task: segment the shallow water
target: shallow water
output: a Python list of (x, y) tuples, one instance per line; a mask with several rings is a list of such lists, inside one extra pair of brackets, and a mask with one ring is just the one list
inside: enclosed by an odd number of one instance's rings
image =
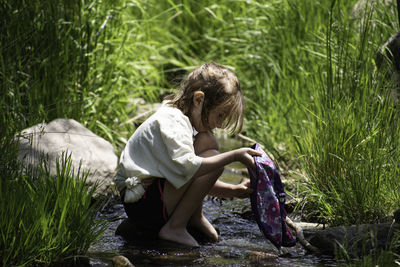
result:
[[(216, 243), (202, 243), (200, 248), (193, 249), (185, 247), (166, 241), (160, 241), (144, 243), (127, 242), (121, 236), (115, 236), (115, 231), (119, 225), (126, 217), (122, 204), (115, 202), (108, 206), (102, 213), (110, 222), (109, 226), (102, 238), (89, 249), (90, 266), (112, 266), (112, 256), (121, 255), (126, 257), (136, 266), (267, 266), (302, 267), (318, 267), (339, 266), (335, 261), (329, 258), (320, 258), (307, 254), (301, 245), (279, 251), (263, 236), (251, 214), (249, 200), (215, 200), (209, 199), (204, 202), (204, 214), (213, 225), (219, 230), (222, 240)], [(239, 183), (243, 177), (238, 170), (242, 169), (244, 165), (236, 164), (230, 164), (221, 178), (222, 182)], [(246, 145), (242, 141), (234, 140), (220, 136), (219, 138), (220, 144), (225, 150)]]
[(243, 215), (242, 210), (247, 208), (250, 204), (248, 200), (222, 200), (224, 201), (207, 200), (204, 204), (204, 212), (213, 225), (219, 229), (222, 240), (216, 243), (207, 243), (196, 249), (190, 249), (167, 242), (153, 242), (138, 244), (126, 241), (114, 234), (117, 227), (126, 216), (122, 204), (116, 203), (109, 207), (103, 214), (111, 221), (109, 227), (101, 239), (91, 247), (88, 254), (91, 266), (112, 266), (111, 260), (114, 255), (124, 255), (136, 266), (288, 266), (292, 267), (299, 266), (337, 266), (333, 260), (318, 258), (311, 255), (307, 255), (305, 250), (300, 245), (287, 249), (287, 253), (278, 250), (263, 236), (254, 220)]
[(121, 237), (114, 234), (117, 227), (126, 217), (122, 205), (116, 202), (111, 205), (101, 214), (110, 220), (109, 227), (101, 239), (90, 248), (88, 254), (91, 266), (112, 266), (112, 257), (116, 255), (122, 255), (126, 257), (136, 266), (286, 266), (290, 267), (329, 266), (339, 266), (331, 259), (326, 259), (307, 254), (300, 244), (293, 248), (289, 248), (284, 251), (278, 251), (262, 234), (249, 212), (245, 212), (250, 206), (249, 200), (215, 200), (209, 199), (204, 202), (204, 214), (220, 232), (222, 240), (216, 243), (203, 243), (200, 248), (190, 249), (170, 242), (162, 241), (143, 243), (127, 242)]

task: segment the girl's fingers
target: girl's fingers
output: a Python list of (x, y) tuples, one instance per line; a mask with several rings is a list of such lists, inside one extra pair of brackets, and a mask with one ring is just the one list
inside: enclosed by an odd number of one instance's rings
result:
[(243, 184), (245, 187), (250, 188), (250, 183), (251, 183), (250, 179), (247, 179), (240, 184)]
[(247, 166), (253, 168), (255, 167), (255, 162), (253, 157), (256, 156), (261, 156), (262, 154), (262, 153), (256, 150), (249, 148), (242, 148), (237, 150), (236, 151), (237, 155), (236, 160), (240, 161), (241, 162)]
[(253, 156), (260, 156), (263, 154), (261, 152), (253, 149), (250, 149), (249, 154)]
[(256, 166), (254, 156), (261, 156), (262, 154), (262, 153), (256, 150), (252, 149), (251, 148), (248, 152), (248, 153), (251, 157), (251, 162), (250, 166), (253, 168), (257, 167)]
[(239, 198), (245, 198), (249, 197), (253, 190), (247, 186), (246, 187), (245, 183), (242, 183), (237, 186), (237, 190), (236, 197)]

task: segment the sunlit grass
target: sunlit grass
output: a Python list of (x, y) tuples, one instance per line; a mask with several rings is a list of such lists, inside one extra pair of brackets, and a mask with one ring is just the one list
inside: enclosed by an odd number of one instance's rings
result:
[(326, 36), (325, 40), (328, 56), (325, 60), (326, 65), (322, 69), (325, 73), (319, 80), (315, 81), (314, 101), (311, 105), (303, 106), (304, 111), (307, 115), (309, 124), (296, 139), (303, 168), (308, 179), (308, 195), (305, 195), (313, 210), (322, 221), (335, 225), (384, 222), (388, 220), (391, 213), (398, 208), (399, 199), (398, 194), (400, 188), (398, 159), (400, 150), (398, 149), (399, 135), (398, 113), (387, 88), (393, 88), (392, 81), (383, 79), (384, 75), (374, 69), (373, 59), (375, 48), (367, 44), (373, 32), (368, 25), (359, 39), (355, 38), (352, 45), (348, 41), (354, 28), (341, 28), (339, 39), (333, 36), (335, 30), (331, 29)]

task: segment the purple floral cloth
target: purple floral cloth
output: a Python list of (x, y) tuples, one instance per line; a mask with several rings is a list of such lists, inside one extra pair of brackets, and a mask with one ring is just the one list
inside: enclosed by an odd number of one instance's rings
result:
[(295, 246), (296, 241), (286, 223), (286, 212), (284, 206), (286, 195), (278, 172), (273, 161), (269, 157), (263, 150), (259, 144), (255, 144), (252, 148), (262, 153), (262, 155), (254, 157), (256, 165), (256, 169), (248, 169), (249, 171), (253, 192), (250, 197), (252, 209), (259, 227), (267, 239), (269, 239), (278, 249), (282, 246), (287, 247)]

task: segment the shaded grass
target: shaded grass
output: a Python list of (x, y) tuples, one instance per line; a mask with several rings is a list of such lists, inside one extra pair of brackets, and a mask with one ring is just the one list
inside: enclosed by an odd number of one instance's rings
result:
[(0, 257), (2, 266), (29, 265), (44, 265), (73, 260), (84, 255), (91, 243), (99, 237), (104, 229), (104, 222), (97, 220), (96, 207), (90, 204), (94, 188), (89, 190), (85, 184), (86, 175), (81, 172), (75, 177), (71, 170), (70, 160), (65, 157), (58, 164), (57, 177), (51, 177), (44, 163), (43, 169), (26, 173), (17, 161), (18, 146), (14, 139), (15, 133), (26, 127), (42, 121), (62, 117), (80, 119), (84, 113), (91, 90), (89, 80), (92, 64), (89, 58), (99, 43), (104, 42), (104, 28), (102, 24), (108, 12), (112, 13), (111, 4), (105, 1), (100, 4), (87, 1), (3, 1), (0, 5), (0, 23), (2, 29), (0, 39), (0, 146), (0, 203)]
[[(346, 263), (346, 266), (352, 267), (383, 266), (394, 266), (399, 265), (399, 261), (400, 257), (399, 252), (399, 241), (400, 233), (395, 231), (391, 243), (385, 248), (379, 247), (377, 238), (370, 233), (366, 232), (363, 238), (362, 242), (369, 240), (372, 244), (373, 249), (367, 252), (365, 247), (361, 248), (361, 251), (359, 251), (363, 256), (356, 255), (355, 250), (351, 248), (346, 248), (345, 246), (340, 246), (335, 253), (337, 258)], [(348, 249), (353, 253), (349, 254)]]
[(97, 185), (89, 189), (85, 182), (88, 174), (78, 170), (75, 175), (71, 166), (71, 158), (65, 155), (57, 163), (57, 172), (55, 177), (51, 177), (44, 161), (40, 170), (29, 170), (32, 172), (26, 174), (20, 173), (12, 177), (3, 178), (0, 184), (0, 207), (0, 257), (3, 266), (38, 265), (46, 265), (76, 260), (84, 256), (91, 243), (98, 239), (105, 230), (106, 224), (97, 218), (97, 210), (96, 205), (92, 205), (92, 197)]

